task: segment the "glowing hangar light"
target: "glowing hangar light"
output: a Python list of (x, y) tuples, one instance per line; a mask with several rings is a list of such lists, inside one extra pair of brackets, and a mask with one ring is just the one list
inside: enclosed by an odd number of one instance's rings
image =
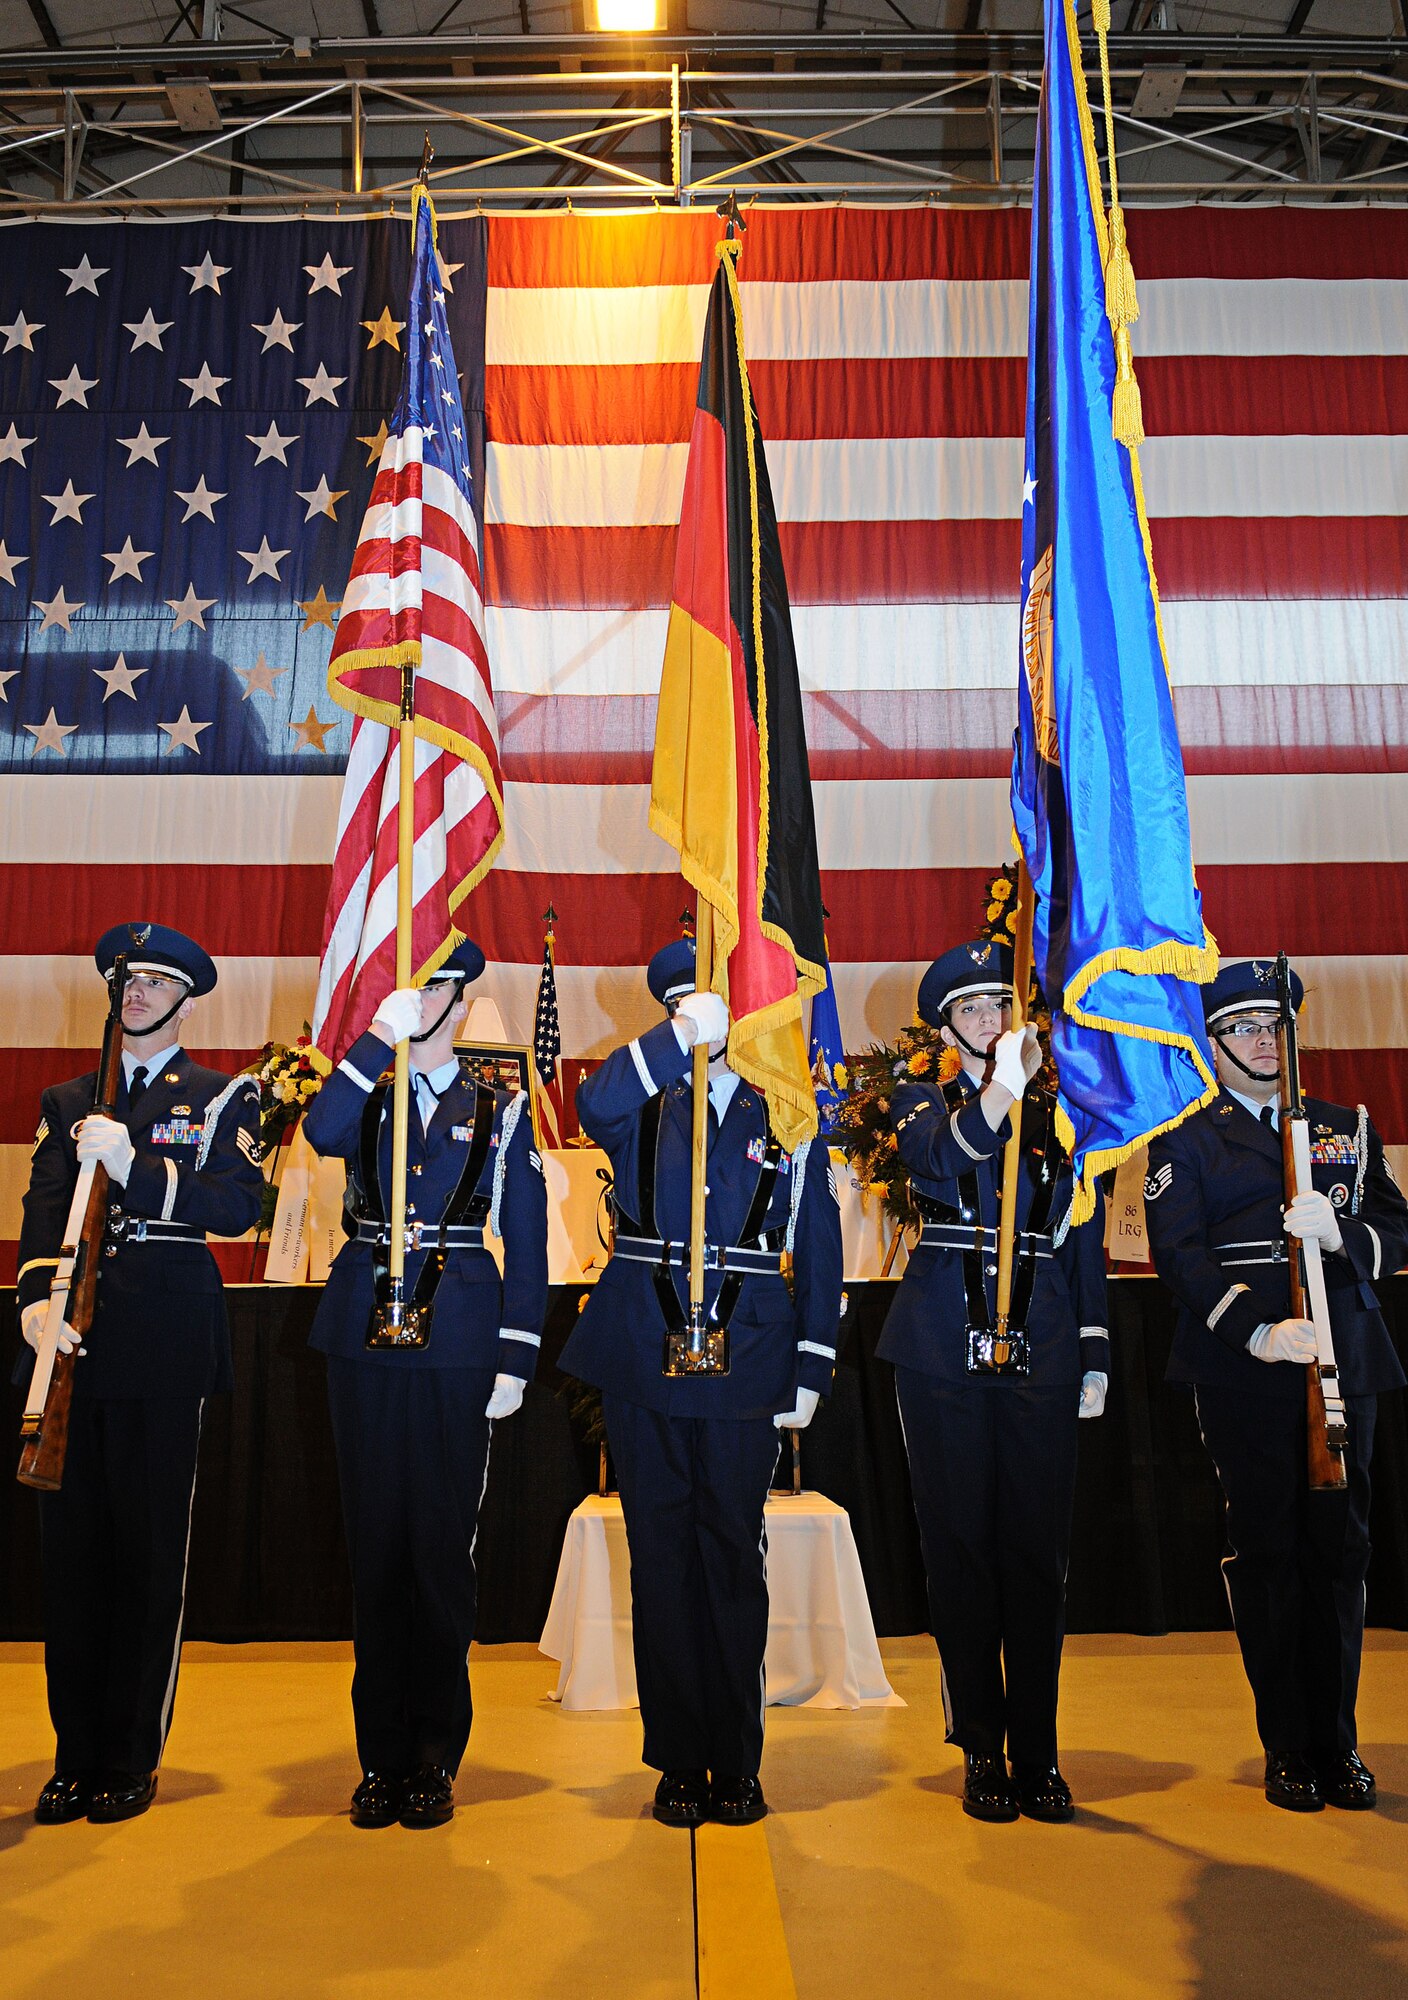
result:
[(658, 0), (596, 0), (596, 25), (600, 32), (642, 32), (654, 30), (660, 25)]

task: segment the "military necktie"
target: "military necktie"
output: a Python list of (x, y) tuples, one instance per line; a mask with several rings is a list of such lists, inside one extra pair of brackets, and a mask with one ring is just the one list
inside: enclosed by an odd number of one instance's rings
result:
[(130, 1119), (134, 1106), (147, 1087), (147, 1069), (139, 1064), (133, 1070), (128, 1087), (128, 1114)]
[(1260, 1112), (1260, 1121), (1269, 1129), (1274, 1132), (1277, 1130), (1277, 1124), (1275, 1111), (1271, 1104), (1264, 1104)]

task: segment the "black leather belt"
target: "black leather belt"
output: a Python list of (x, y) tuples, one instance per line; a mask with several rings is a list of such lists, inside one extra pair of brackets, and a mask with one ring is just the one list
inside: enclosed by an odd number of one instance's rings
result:
[[(704, 1267), (708, 1270), (760, 1275), (781, 1274), (783, 1257), (779, 1252), (741, 1246), (724, 1246), (708, 1243), (704, 1247)], [(690, 1246), (686, 1243), (669, 1243), (660, 1239), (617, 1234), (613, 1255), (628, 1261), (637, 1261), (659, 1267), (688, 1268), (690, 1260)]]
[(123, 1216), (108, 1218), (105, 1225), (105, 1237), (111, 1242), (180, 1241), (206, 1243), (206, 1232), (193, 1226), (165, 1220)]
[[(405, 1225), (406, 1250), (416, 1252), (425, 1249), (483, 1249), (484, 1233), (482, 1226), (465, 1224), (439, 1225), (418, 1220)], [(390, 1247), (391, 1235), (389, 1224), (363, 1219), (356, 1223), (354, 1240), (373, 1244), (385, 1249)]]
[[(992, 1228), (960, 1224), (924, 1223), (920, 1231), (919, 1247), (996, 1254), (998, 1232)], [(1014, 1242), (1018, 1254), (1049, 1260), (1054, 1254), (1050, 1236), (1026, 1231), (1017, 1233)]]

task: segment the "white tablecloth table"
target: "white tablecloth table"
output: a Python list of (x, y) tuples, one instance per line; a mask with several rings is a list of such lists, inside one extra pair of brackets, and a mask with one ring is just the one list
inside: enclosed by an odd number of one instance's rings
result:
[[(770, 1609), (766, 1667), (767, 1703), (837, 1708), (904, 1705), (888, 1686), (847, 1512), (819, 1494), (773, 1495), (766, 1507)], [(637, 1693), (632, 1647), (629, 1555), (619, 1496), (586, 1498), (570, 1517), (540, 1650), (562, 1664), (554, 1697), (567, 1709), (592, 1710), (635, 1706)]]

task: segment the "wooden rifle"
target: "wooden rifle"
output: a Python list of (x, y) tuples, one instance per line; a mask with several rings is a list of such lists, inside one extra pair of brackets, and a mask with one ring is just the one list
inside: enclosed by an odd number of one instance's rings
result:
[[(1347, 1483), (1344, 1461), (1347, 1427), (1334, 1350), (1320, 1245), (1317, 1239), (1290, 1239), (1291, 1316), (1310, 1321), (1315, 1328), (1318, 1359), (1306, 1365), (1308, 1479), (1313, 1492), (1343, 1490)], [(1301, 1092), (1295, 1015), (1287, 956), (1283, 951), (1277, 958), (1277, 992), (1281, 1031), (1279, 1039), (1281, 1117), (1284, 1186), (1287, 1204), (1301, 1193), (1313, 1192), (1309, 1124)]]
[[(92, 1324), (108, 1200), (109, 1176), (97, 1160), (80, 1163), (21, 1426), (22, 1451), (16, 1476), (21, 1483), (45, 1491), (57, 1491), (61, 1485), (67, 1446), (77, 1351), (60, 1351), (61, 1334), (82, 1343)], [(115, 1114), (123, 1043), (122, 1014), (127, 974), (127, 957), (118, 955), (110, 973), (110, 992), (93, 1113), (110, 1117)]]

